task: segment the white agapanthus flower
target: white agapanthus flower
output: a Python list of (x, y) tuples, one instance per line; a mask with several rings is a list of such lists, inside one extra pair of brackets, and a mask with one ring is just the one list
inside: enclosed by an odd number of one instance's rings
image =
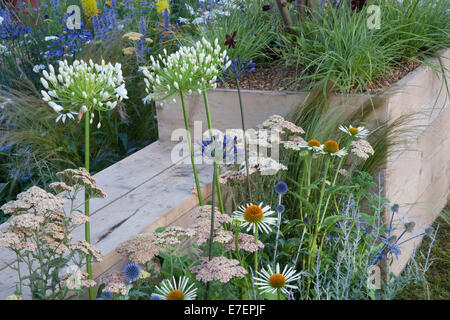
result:
[(145, 77), (146, 90), (148, 98), (156, 101), (165, 100), (181, 92), (189, 94), (200, 93), (204, 90), (216, 88), (216, 81), (221, 73), (228, 68), (232, 61), (224, 62), (227, 58), (226, 51), (222, 49), (217, 38), (213, 44), (212, 44), (204, 38), (200, 41), (198, 41), (192, 46), (183, 46), (176, 52), (168, 55), (164, 48), (164, 57), (159, 55), (157, 61), (152, 55), (150, 69), (141, 69)]
[(33, 68), (33, 72), (38, 73), (41, 71), (39, 70), (43, 70), (47, 67), (46, 66), (41, 64), (39, 65), (35, 65)]
[(57, 69), (50, 64), (47, 70), (42, 71), (43, 76), (40, 80), (45, 90), (41, 90), (42, 99), (47, 102), (52, 109), (58, 113), (57, 122), (60, 120), (64, 123), (66, 119), (74, 119), (77, 114), (80, 121), (82, 116), (85, 112), (98, 112), (111, 110), (115, 108), (120, 101), (128, 98), (124, 79), (122, 75), (121, 64), (117, 63), (113, 65), (110, 63), (106, 64), (103, 60), (100, 64), (95, 64), (91, 59), (88, 63), (82, 60), (75, 60), (71, 65), (65, 60), (59, 62)]

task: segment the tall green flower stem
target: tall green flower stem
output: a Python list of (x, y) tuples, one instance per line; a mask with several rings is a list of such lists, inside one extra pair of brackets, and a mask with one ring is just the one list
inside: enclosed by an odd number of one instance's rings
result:
[[(330, 156), (327, 156), (323, 173), (323, 178), (318, 205), (316, 216), (318, 221), (322, 221), (321, 211), (323, 199), (324, 198), (326, 181), (329, 167), (330, 165)], [(312, 269), (312, 263), (315, 258), (314, 250), (317, 246), (316, 241), (321, 228), (320, 224), (316, 223), (312, 237), (310, 241), (309, 248), (308, 264), (307, 267), (310, 273)], [(309, 292), (311, 281), (310, 277), (308, 279), (307, 288), (307, 292)]]
[(186, 108), (186, 104), (183, 92), (181, 89), (179, 92), (181, 99), (186, 131), (187, 135), (187, 141), (189, 146), (190, 152), (191, 161), (194, 175), (197, 191), (197, 194), (200, 206), (203, 206), (203, 200), (199, 181), (197, 169), (195, 162), (194, 153), (191, 136), (190, 133), (190, 129)]
[[(88, 110), (85, 114), (85, 168), (89, 173), (90, 167), (90, 113)], [(93, 280), (92, 269), (91, 258), (88, 254), (86, 257), (86, 266), (88, 275), (88, 279)], [(85, 190), (85, 214), (88, 218), (90, 216), (89, 209), (89, 196), (87, 190)], [(85, 223), (85, 238), (86, 242), (90, 243), (90, 223), (89, 221)], [(94, 291), (94, 287), (89, 287), (89, 296), (91, 300), (95, 299)]]
[[(219, 206), (221, 213), (225, 213), (225, 209), (223, 201), (220, 182), (219, 177), (219, 171), (215, 161), (214, 162), (214, 169), (215, 183), (216, 185), (219, 204)], [(210, 132), (211, 139), (214, 140), (214, 138), (212, 132), (212, 124), (210, 110), (209, 105), (209, 101), (207, 95), (207, 91), (203, 89), (203, 98), (206, 111), (207, 120), (208, 126), (208, 128)]]
[[(258, 269), (258, 249), (257, 249), (254, 254), (254, 269), (255, 275)], [(259, 229), (255, 228), (254, 233), (254, 237), (256, 248), (258, 248), (258, 237), (257, 232), (258, 234), (258, 230)]]
[(250, 181), (249, 166), (249, 158), (248, 154), (246, 136), (245, 121), (244, 117), (243, 106), (240, 88), (239, 81), (237, 77), (236, 79), (236, 85), (238, 94), (240, 109), (242, 127), (243, 131), (244, 151), (245, 160), (246, 168), (246, 173), (247, 179), (246, 178), (248, 195), (251, 203), (252, 203), (251, 185)]
[[(215, 184), (216, 176), (217, 175), (213, 174), (212, 190), (211, 207), (211, 211), (210, 230), (209, 245), (208, 260), (211, 261), (212, 257), (213, 246), (214, 234), (214, 230), (215, 214), (214, 210), (215, 200)], [(205, 297), (206, 301), (208, 299), (209, 287), (210, 282), (207, 282), (206, 289)], [(214, 172), (215, 174), (216, 173), (217, 167), (215, 160), (214, 162)]]

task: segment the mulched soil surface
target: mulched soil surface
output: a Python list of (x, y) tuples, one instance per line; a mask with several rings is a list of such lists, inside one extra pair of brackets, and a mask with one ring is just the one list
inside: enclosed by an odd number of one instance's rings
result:
[[(288, 67), (277, 65), (264, 65), (255, 67), (255, 71), (248, 75), (241, 78), (239, 82), (241, 89), (277, 91), (299, 91), (306, 87), (308, 83), (296, 81), (300, 72), (296, 71), (296, 68), (292, 66)], [(375, 80), (375, 83), (367, 86), (372, 94), (381, 92), (388, 87), (397, 82), (409, 73), (421, 65), (421, 62), (411, 61), (407, 61), (388, 74), (386, 74), (383, 78)], [(218, 88), (223, 88), (236, 89), (236, 85), (234, 82), (224, 83), (218, 82)], [(351, 89), (346, 93), (356, 93), (355, 89)]]

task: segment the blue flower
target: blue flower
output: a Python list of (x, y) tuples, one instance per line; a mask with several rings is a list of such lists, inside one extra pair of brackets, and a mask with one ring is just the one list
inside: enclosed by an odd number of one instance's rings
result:
[(254, 66), (256, 65), (252, 60), (246, 61), (244, 60), (246, 59), (241, 59), (240, 54), (238, 54), (238, 58), (236, 59), (229, 59), (224, 61), (225, 65), (230, 60), (231, 60), (231, 64), (228, 68), (228, 69), (223, 72), (222, 76), (225, 81), (235, 81), (239, 79), (241, 77), (246, 76), (255, 70)]
[(281, 204), (279, 204), (276, 209), (276, 211), (280, 214), (282, 214), (285, 210), (285, 206)]
[(139, 266), (133, 263), (131, 263), (126, 266), (125, 267), (123, 273), (127, 281), (132, 282), (136, 281), (139, 278), (140, 274), (140, 270)]
[(152, 294), (149, 299), (150, 300), (162, 300), (162, 299), (159, 295), (155, 294)]
[(109, 291), (107, 290), (103, 290), (100, 296), (101, 298), (106, 299), (111, 299), (113, 298), (113, 294)]
[(276, 193), (280, 195), (281, 195), (285, 194), (288, 190), (288, 187), (286, 183), (282, 181), (278, 181), (280, 182), (277, 182), (274, 188)]

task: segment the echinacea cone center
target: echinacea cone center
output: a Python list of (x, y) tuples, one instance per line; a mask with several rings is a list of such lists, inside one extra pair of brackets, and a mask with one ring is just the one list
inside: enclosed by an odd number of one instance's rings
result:
[(284, 287), (286, 281), (284, 276), (282, 274), (276, 273), (269, 278), (270, 285), (274, 288), (280, 288)]
[(326, 142), (324, 146), (324, 151), (331, 153), (335, 153), (339, 151), (339, 146), (337, 142), (332, 140), (330, 140)]
[(245, 212), (244, 215), (245, 220), (252, 223), (257, 223), (262, 221), (263, 217), (263, 212), (262, 208), (256, 205), (252, 205), (248, 207)]
[(184, 299), (184, 295), (182, 291), (177, 289), (170, 291), (168, 295), (167, 296), (167, 300), (182, 300)]
[(312, 139), (308, 142), (308, 146), (311, 147), (320, 147), (321, 145), (319, 141), (314, 139)]

